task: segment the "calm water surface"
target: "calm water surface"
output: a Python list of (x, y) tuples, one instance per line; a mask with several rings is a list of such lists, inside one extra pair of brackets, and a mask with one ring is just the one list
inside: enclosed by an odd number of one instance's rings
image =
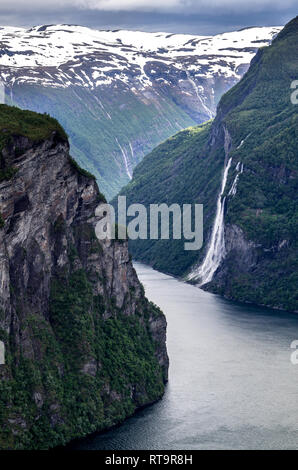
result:
[(163, 400), (152, 406), (141, 411), (120, 426), (104, 434), (100, 434), (81, 440), (71, 446), (77, 449), (229, 449), (269, 449), (298, 448), (298, 365), (294, 366), (290, 361), (291, 352), (290, 345), (293, 340), (298, 339), (298, 316), (250, 306), (238, 305), (167, 276), (139, 263), (135, 264), (139, 277), (145, 288), (147, 297), (162, 308), (166, 315), (168, 323), (168, 336), (167, 343), (170, 360), (169, 382)]

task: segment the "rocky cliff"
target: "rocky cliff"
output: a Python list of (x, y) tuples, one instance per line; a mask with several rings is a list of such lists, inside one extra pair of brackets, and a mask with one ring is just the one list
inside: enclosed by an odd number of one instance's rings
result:
[(110, 426), (119, 422), (143, 405), (153, 402), (162, 396), (167, 378), (168, 361), (165, 343), (166, 335), (166, 321), (159, 309), (148, 302), (131, 263), (126, 243), (115, 241), (98, 241), (95, 235), (95, 208), (104, 201), (93, 177), (79, 168), (69, 155), (67, 138), (57, 122), (48, 117), (0, 105), (0, 142), (1, 146), (0, 199), (1, 226), (0, 233), (0, 338), (5, 346), (5, 364), (0, 366), (0, 448), (47, 448)]

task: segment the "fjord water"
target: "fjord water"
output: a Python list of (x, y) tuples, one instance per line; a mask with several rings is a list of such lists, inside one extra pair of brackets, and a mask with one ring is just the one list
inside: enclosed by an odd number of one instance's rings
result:
[(74, 449), (157, 449), (298, 449), (298, 366), (291, 363), (291, 342), (298, 338), (298, 317), (287, 313), (233, 303), (156, 271), (139, 263), (134, 264), (149, 299), (160, 306), (166, 315), (168, 323), (168, 336), (167, 343), (170, 360), (169, 381), (163, 399), (156, 404), (144, 409), (118, 427), (104, 434), (93, 435), (72, 445)]

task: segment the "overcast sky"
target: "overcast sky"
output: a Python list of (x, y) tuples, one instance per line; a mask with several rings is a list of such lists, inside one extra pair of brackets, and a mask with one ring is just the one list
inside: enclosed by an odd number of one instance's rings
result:
[(0, 0), (0, 24), (7, 25), (30, 27), (34, 25), (63, 23), (84, 25), (100, 29), (136, 29), (148, 31), (164, 31), (197, 34), (214, 34), (256, 25), (265, 26), (282, 25), (298, 14), (298, 7), (297, 0)]

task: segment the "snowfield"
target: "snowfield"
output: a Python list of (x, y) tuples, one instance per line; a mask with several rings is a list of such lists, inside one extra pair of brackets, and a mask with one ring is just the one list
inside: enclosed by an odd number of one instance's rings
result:
[(118, 81), (128, 84), (132, 76), (141, 87), (151, 86), (154, 75), (159, 75), (160, 67), (163, 67), (163, 77), (157, 76), (156, 79), (167, 81), (165, 74), (172, 68), (191, 73), (192, 77), (209, 78), (215, 75), (238, 78), (242, 76), (242, 67), (248, 65), (259, 47), (267, 46), (282, 27), (255, 27), (208, 37), (182, 34), (154, 33), (121, 30), (117, 31), (105, 31), (70, 25), (53, 25), (51, 26), (38, 26), (28, 30), (20, 28), (0, 27), (0, 75), (4, 83), (11, 86), (15, 83), (41, 83), (46, 86), (67, 87), (74, 84), (92, 88)]

